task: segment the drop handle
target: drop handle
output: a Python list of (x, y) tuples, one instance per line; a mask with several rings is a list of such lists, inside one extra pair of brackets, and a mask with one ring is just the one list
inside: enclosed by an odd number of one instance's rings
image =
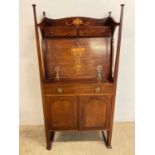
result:
[(96, 94), (97, 93), (101, 92), (101, 88), (99, 87), (98, 86), (95, 90)]
[(57, 92), (60, 93), (64, 92), (63, 91), (63, 89), (61, 88), (57, 88)]

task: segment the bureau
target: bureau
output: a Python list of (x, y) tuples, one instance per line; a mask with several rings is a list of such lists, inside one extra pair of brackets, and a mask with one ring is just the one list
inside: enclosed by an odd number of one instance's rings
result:
[[(47, 149), (51, 149), (52, 144), (54, 137), (55, 131), (64, 131), (62, 132), (71, 131), (98, 130), (102, 132), (105, 143), (108, 148), (111, 148), (112, 133), (116, 91), (118, 74), (121, 39), (123, 16), (123, 10), (124, 6), (122, 3), (121, 8), (120, 22), (116, 22), (111, 16), (111, 11), (106, 18), (99, 19), (84, 17), (70, 17), (58, 19), (51, 19), (46, 17), (46, 13), (43, 11), (43, 17), (40, 23), (37, 22), (36, 11), (36, 5), (32, 5), (33, 7), (36, 40), (40, 78), (40, 82), (45, 126)], [(114, 32), (118, 26), (118, 39), (115, 60), (114, 57), (115, 54), (114, 49)]]

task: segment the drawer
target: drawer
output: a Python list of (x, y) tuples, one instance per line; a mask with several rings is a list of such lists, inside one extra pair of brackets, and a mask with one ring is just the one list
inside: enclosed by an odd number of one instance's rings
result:
[(112, 94), (113, 92), (113, 84), (109, 84), (99, 85), (95, 84), (91, 85), (64, 85), (66, 84), (62, 85), (61, 84), (59, 85), (45, 85), (44, 87), (44, 91), (46, 95), (64, 95), (62, 94), (67, 95), (65, 94), (72, 95), (97, 95), (102, 94), (100, 95), (107, 94)]
[(44, 37), (72, 37), (77, 36), (77, 29), (74, 27), (46, 27), (44, 30)]
[(103, 26), (94, 26), (92, 27), (80, 27), (79, 31), (79, 35), (82, 37), (92, 37), (90, 36), (97, 37), (110, 37), (111, 35), (111, 31), (109, 27)]

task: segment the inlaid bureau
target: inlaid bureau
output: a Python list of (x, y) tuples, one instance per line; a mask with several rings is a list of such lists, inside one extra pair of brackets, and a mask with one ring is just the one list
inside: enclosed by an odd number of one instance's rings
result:
[[(106, 18), (99, 19), (84, 17), (71, 17), (59, 19), (53, 19), (47, 18), (45, 12), (43, 12), (43, 18), (41, 22), (37, 23), (35, 4), (33, 7), (37, 50), (40, 78), (40, 82), (44, 115), (47, 149), (51, 149), (51, 145), (56, 131), (70, 131), (97, 130), (102, 131), (103, 138), (108, 148), (111, 148), (111, 144), (113, 123), (114, 110), (118, 73), (120, 49), (122, 28), (123, 12), (124, 5), (121, 5), (121, 12), (120, 21), (116, 22), (111, 16), (111, 11)], [(115, 60), (114, 57), (114, 32), (116, 27), (118, 27), (118, 40)]]

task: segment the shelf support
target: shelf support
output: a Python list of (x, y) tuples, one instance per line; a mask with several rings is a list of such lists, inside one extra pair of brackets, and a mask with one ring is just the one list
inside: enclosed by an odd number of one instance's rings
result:
[(124, 4), (121, 4), (121, 9), (120, 22), (119, 26), (118, 39), (117, 45), (116, 58), (115, 62), (114, 75), (114, 83), (117, 83), (118, 74), (119, 64), (120, 51), (121, 41), (122, 30), (123, 16), (124, 8)]
[(113, 77), (114, 85), (114, 94), (112, 99), (112, 103), (111, 112), (112, 113), (111, 117), (110, 130), (106, 133), (108, 133), (107, 142), (107, 146), (111, 146), (112, 133), (113, 125), (114, 112), (115, 102), (116, 96), (117, 82), (118, 76), (119, 62), (120, 52), (121, 40), (122, 30), (123, 16), (124, 8), (124, 4), (121, 4), (121, 8), (120, 21), (119, 25), (118, 38), (117, 46), (116, 55), (115, 63), (114, 72), (114, 79)]
[(40, 79), (42, 83), (43, 81), (43, 70), (42, 66), (41, 51), (39, 39), (39, 35), (37, 22), (36, 11), (36, 5), (34, 4), (32, 4), (34, 17), (35, 31), (36, 40), (37, 50), (38, 59), (39, 69)]
[(112, 35), (111, 40), (111, 46), (110, 53), (111, 51), (110, 58), (110, 80), (114, 81), (113, 80), (113, 69), (114, 55), (114, 39)]
[(46, 15), (46, 12), (44, 10), (43, 12), (43, 16), (45, 19)]
[[(49, 131), (48, 127), (47, 123), (48, 125), (48, 121), (46, 117), (45, 107), (45, 103), (44, 92), (43, 85), (42, 85), (44, 77), (43, 71), (42, 60), (41, 55), (41, 51), (39, 39), (39, 35), (37, 22), (36, 11), (36, 5), (34, 4), (32, 4), (34, 17), (35, 31), (36, 40), (37, 50), (38, 61), (39, 67), (40, 80), (41, 94), (42, 98), (42, 102), (44, 117), (45, 128), (46, 132), (45, 131), (46, 135), (46, 141), (47, 149), (51, 149), (51, 145), (53, 140), (53, 138), (51, 139), (51, 135), (47, 132)], [(52, 133), (53, 136), (52, 137), (54, 137), (54, 134)]]

